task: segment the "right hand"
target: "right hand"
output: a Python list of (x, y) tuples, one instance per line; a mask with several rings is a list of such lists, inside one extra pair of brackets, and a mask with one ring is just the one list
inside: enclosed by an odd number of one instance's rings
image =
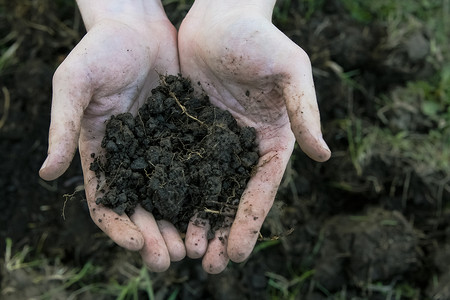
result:
[(99, 195), (96, 189), (98, 181), (95, 175), (89, 168), (92, 161), (91, 154), (101, 152), (101, 143), (105, 130), (105, 122), (113, 115), (126, 112), (136, 113), (150, 93), (151, 89), (159, 85), (159, 74), (177, 74), (179, 70), (176, 30), (165, 15), (158, 18), (153, 18), (149, 21), (136, 20), (135, 15), (125, 15), (122, 19), (106, 18), (97, 18), (84, 37), (68, 56), (55, 72), (53, 80), (53, 92), (48, 155), (39, 173), (44, 180), (54, 180), (64, 173), (70, 164), (78, 144), (81, 157), (87, 201), (93, 221), (113, 240), (119, 245), (130, 250), (139, 251), (146, 265), (153, 271), (165, 271), (169, 266), (171, 261), (177, 261), (183, 259), (186, 253), (183, 242), (174, 226), (166, 221), (156, 221), (152, 215), (139, 206), (130, 218), (125, 215), (120, 216), (111, 210), (95, 203)]

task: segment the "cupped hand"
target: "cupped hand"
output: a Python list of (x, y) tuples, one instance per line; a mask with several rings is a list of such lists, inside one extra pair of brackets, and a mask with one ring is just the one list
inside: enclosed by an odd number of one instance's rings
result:
[(240, 204), (231, 228), (223, 228), (208, 242), (206, 233), (209, 228), (196, 226), (199, 222), (191, 222), (186, 237), (186, 245), (187, 255), (193, 258), (203, 257), (203, 268), (210, 273), (219, 273), (225, 268), (229, 260), (243, 262), (251, 253), (258, 237), (261, 226), (271, 207), (296, 140), (304, 152), (313, 159), (320, 162), (326, 161), (330, 156), (330, 150), (322, 138), (319, 113), (315, 92), (310, 61), (306, 53), (275, 27), (270, 20), (273, 7), (275, 1), (221, 1), (197, 0), (180, 27), (178, 39), (181, 71), (183, 75), (190, 77), (193, 82), (199, 82), (213, 104), (231, 112), (241, 125), (252, 126), (257, 130), (257, 142), (260, 155), (256, 173), (251, 178), (241, 199)]
[(151, 214), (139, 207), (130, 219), (127, 215), (119, 216), (111, 210), (95, 203), (98, 196), (96, 188), (98, 181), (93, 172), (89, 170), (92, 153), (101, 153), (101, 142), (104, 135), (106, 121), (113, 115), (128, 112), (135, 114), (151, 91), (159, 82), (159, 74), (175, 74), (179, 72), (176, 35), (176, 30), (165, 17), (153, 21), (141, 23), (135, 20), (126, 21), (103, 18), (91, 27), (81, 41), (70, 53), (54, 74), (53, 83), (53, 93), (48, 155), (40, 171), (40, 175), (43, 179), (52, 180), (63, 174), (70, 164), (78, 144), (81, 157), (87, 200), (93, 221), (119, 245), (131, 250), (139, 250), (145, 262), (152, 271), (163, 271), (169, 267), (171, 261), (181, 260), (185, 255), (185, 247), (178, 233), (172, 224), (165, 221), (156, 221)]

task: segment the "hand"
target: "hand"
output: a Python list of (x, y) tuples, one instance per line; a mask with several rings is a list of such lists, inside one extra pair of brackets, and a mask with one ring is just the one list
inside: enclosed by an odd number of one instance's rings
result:
[(179, 69), (176, 41), (176, 31), (167, 18), (159, 1), (146, 1), (142, 3), (138, 1), (97, 1), (79, 0), (78, 4), (82, 13), (88, 32), (55, 72), (53, 80), (53, 94), (48, 156), (40, 171), (40, 175), (43, 179), (52, 180), (60, 176), (68, 167), (79, 144), (87, 200), (93, 221), (119, 245), (130, 250), (139, 250), (147, 266), (154, 271), (162, 271), (168, 268), (171, 261), (181, 260), (185, 255), (185, 247), (175, 227), (166, 221), (156, 221), (150, 213), (139, 207), (130, 219), (125, 215), (119, 216), (111, 210), (94, 202), (98, 197), (96, 189), (98, 180), (89, 168), (92, 161), (91, 154), (101, 152), (101, 143), (105, 129), (105, 123), (111, 115), (127, 112), (136, 113), (152, 90), (159, 82), (159, 74), (177, 74)]
[(210, 273), (219, 273), (225, 268), (229, 260), (241, 263), (249, 256), (257, 240), (261, 226), (271, 207), (296, 140), (306, 154), (316, 161), (326, 161), (330, 156), (330, 150), (322, 138), (319, 113), (315, 93), (310, 62), (305, 52), (275, 27), (270, 20), (275, 1), (269, 0), (242, 1), (196, 0), (179, 30), (179, 46), (181, 73), (186, 76), (190, 77), (193, 82), (199, 82), (213, 104), (232, 113), (240, 124), (254, 127), (257, 132), (257, 140), (260, 156), (256, 172), (249, 182), (243, 195), (231, 228), (222, 228), (208, 244), (206, 237), (207, 227), (200, 227), (191, 222), (186, 235), (186, 248), (188, 256), (194, 258), (203, 257), (203, 268)]

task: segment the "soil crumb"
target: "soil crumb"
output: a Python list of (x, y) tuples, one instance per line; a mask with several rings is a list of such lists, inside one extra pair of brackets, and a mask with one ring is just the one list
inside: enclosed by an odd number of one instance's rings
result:
[(213, 232), (218, 228), (225, 225), (225, 218), (234, 216), (237, 206), (259, 156), (256, 150), (254, 127), (240, 127), (230, 112), (211, 106), (207, 95), (194, 96), (194, 90), (189, 80), (180, 76), (161, 76), (160, 85), (152, 91), (151, 95), (139, 110), (136, 116), (126, 113), (112, 116), (106, 125), (106, 132), (101, 145), (104, 152), (100, 155), (92, 154), (94, 161), (89, 168), (96, 173), (100, 183), (97, 188), (101, 195), (95, 202), (111, 208), (118, 214), (132, 215), (138, 203), (158, 219), (168, 220), (176, 226), (181, 232), (185, 232), (190, 218), (196, 213), (201, 218), (209, 221)]

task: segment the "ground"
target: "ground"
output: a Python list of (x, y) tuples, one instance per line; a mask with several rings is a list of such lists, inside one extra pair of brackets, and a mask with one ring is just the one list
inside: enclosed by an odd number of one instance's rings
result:
[[(81, 18), (73, 1), (0, 1), (0, 209), (0, 299), (190, 299), (450, 299), (450, 123), (449, 2), (436, 0), (411, 2), (330, 0), (326, 1), (279, 1), (274, 12), (274, 23), (309, 54), (311, 59), (325, 138), (334, 154), (327, 163), (314, 163), (296, 147), (276, 198), (276, 202), (261, 232), (261, 238), (250, 258), (242, 264), (232, 264), (221, 275), (208, 275), (202, 270), (200, 261), (187, 259), (172, 265), (168, 271), (158, 274), (149, 272), (143, 267), (138, 254), (123, 250), (110, 241), (90, 220), (82, 188), (82, 175), (78, 157), (61, 178), (52, 182), (40, 180), (37, 173), (46, 154), (51, 98), (51, 80), (54, 70), (84, 34)], [(177, 25), (188, 9), (190, 1), (163, 1), (171, 19)]]

